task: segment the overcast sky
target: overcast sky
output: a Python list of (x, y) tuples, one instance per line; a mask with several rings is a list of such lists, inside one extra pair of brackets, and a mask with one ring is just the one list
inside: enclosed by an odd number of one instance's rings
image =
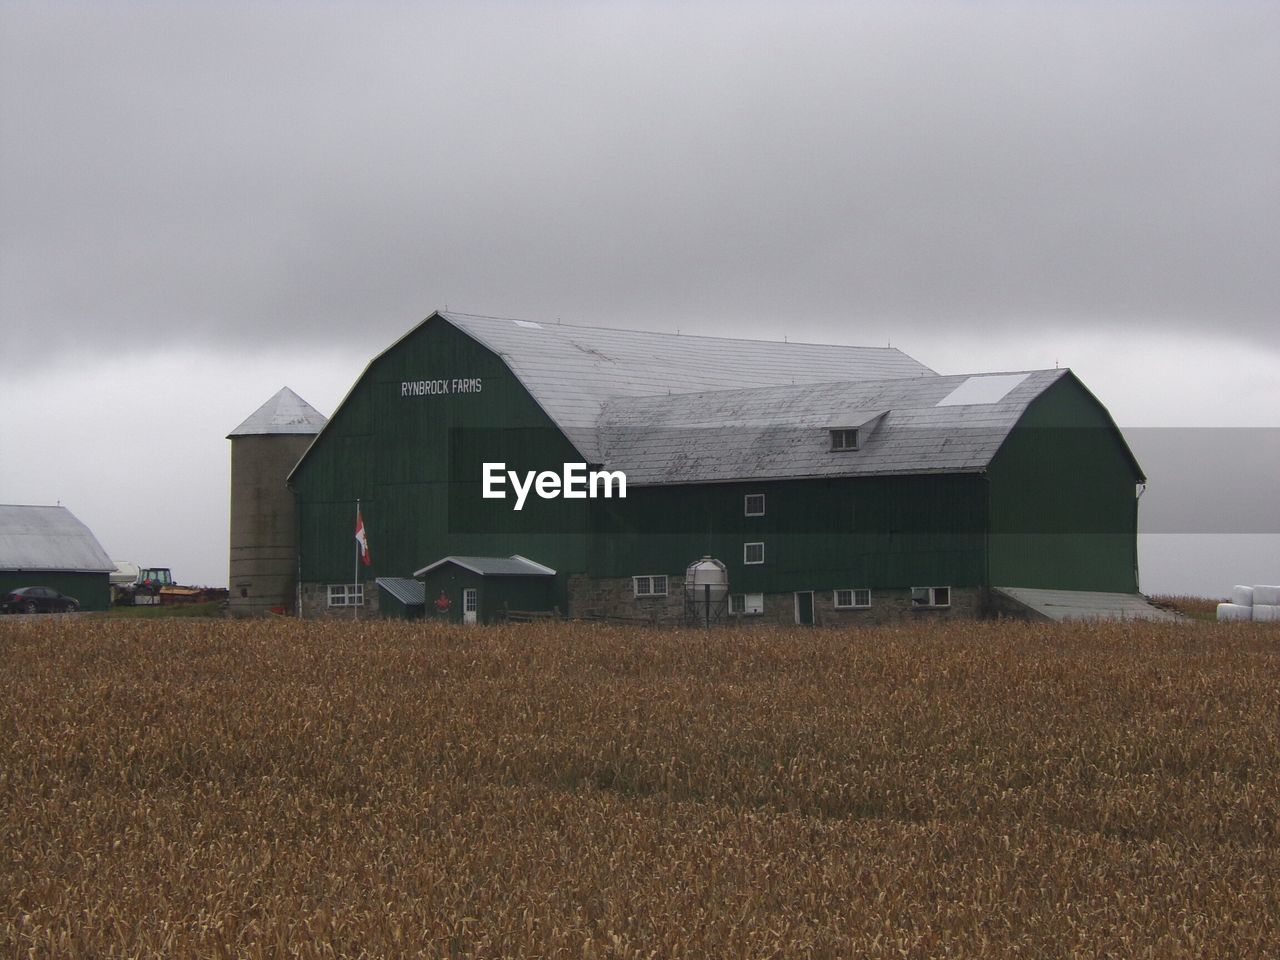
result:
[[(536, 320), (898, 347), (943, 373), (1072, 366), (1125, 428), (1280, 428), (1280, 3), (1261, 3), (352, 3), (0, 3), (0, 405), (7, 423), (0, 461), (0, 503), (63, 503), (90, 526), (113, 557), (172, 567), (181, 581), (226, 584), (229, 431), (284, 384), (329, 415), (366, 362), (438, 306)], [(1144, 539), (1143, 589), (1223, 594), (1233, 582), (1280, 581), (1277, 430), (1231, 435), (1245, 458), (1136, 434), (1159, 536)], [(1179, 519), (1187, 491), (1246, 506), (1231, 519)]]

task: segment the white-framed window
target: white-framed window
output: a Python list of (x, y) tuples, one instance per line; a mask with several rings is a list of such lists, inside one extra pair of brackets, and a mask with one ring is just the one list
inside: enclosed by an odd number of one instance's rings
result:
[(328, 589), (328, 607), (341, 607), (362, 606), (364, 602), (363, 584), (329, 584)]
[(637, 576), (633, 577), (634, 596), (637, 598), (665, 596), (668, 594), (668, 579), (666, 575), (650, 575), (648, 576)]
[(851, 589), (838, 589), (834, 591), (834, 605), (836, 609), (863, 609), (871, 607), (871, 591), (867, 588), (853, 588)]
[(859, 432), (857, 428), (839, 428), (830, 430), (832, 451), (850, 451), (857, 450), (859, 446), (858, 437)]
[(950, 607), (950, 588), (946, 586), (936, 587), (912, 587), (912, 606), (921, 608), (932, 607)]
[(751, 517), (764, 516), (766, 499), (765, 494), (748, 494), (744, 496), (744, 516)]
[(764, 593), (754, 593), (752, 594), (729, 594), (729, 614), (758, 615), (764, 613)]
[(475, 613), (478, 609), (478, 590), (474, 588), (467, 588), (463, 590), (463, 609), (464, 613)]
[(743, 560), (744, 564), (764, 564), (764, 542), (750, 542), (744, 544), (743, 555)]

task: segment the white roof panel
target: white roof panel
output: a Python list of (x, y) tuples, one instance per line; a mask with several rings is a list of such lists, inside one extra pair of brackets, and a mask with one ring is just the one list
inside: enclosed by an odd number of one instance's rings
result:
[(980, 405), (997, 404), (1028, 377), (1027, 373), (1017, 374), (976, 375), (968, 377), (946, 396), (937, 402), (937, 406)]

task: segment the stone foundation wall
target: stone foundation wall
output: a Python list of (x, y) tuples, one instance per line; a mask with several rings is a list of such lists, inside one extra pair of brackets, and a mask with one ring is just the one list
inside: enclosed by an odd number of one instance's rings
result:
[(668, 594), (664, 597), (635, 598), (632, 578), (593, 578), (583, 575), (570, 575), (568, 585), (569, 616), (580, 618), (603, 617), (661, 624), (679, 624), (684, 620), (684, 576), (668, 576)]
[[(814, 621), (817, 626), (849, 626), (904, 622), (930, 622), (940, 619), (976, 619), (988, 615), (987, 592), (979, 588), (952, 588), (949, 607), (922, 608), (911, 605), (911, 588), (872, 590), (871, 607), (863, 609), (836, 609), (834, 591), (814, 591)], [(597, 617), (672, 625), (685, 622), (683, 577), (669, 576), (667, 597), (636, 598), (631, 578), (594, 579), (581, 574), (569, 577), (569, 616), (579, 618)], [(764, 613), (754, 615), (734, 614), (728, 620), (745, 624), (769, 624), (794, 625), (796, 621), (794, 592), (764, 594)], [(1012, 615), (1012, 611), (1005, 610), (1003, 615)]]
[(380, 613), (379, 606), (379, 589), (371, 580), (362, 584), (364, 588), (364, 605), (357, 608), (351, 607), (329, 607), (328, 602), (328, 583), (303, 583), (301, 591), (302, 617), (309, 619), (356, 619), (357, 615), (361, 619), (378, 617)]
[[(924, 623), (944, 619), (974, 619), (996, 616), (1023, 618), (1028, 614), (1013, 603), (1000, 603), (993, 593), (979, 588), (951, 588), (951, 605), (943, 608), (921, 608), (912, 606), (910, 588), (873, 590), (869, 609), (836, 609), (834, 591), (814, 591), (814, 620), (816, 626), (852, 626), (894, 623)], [(686, 621), (683, 576), (669, 576), (667, 596), (636, 598), (631, 578), (593, 578), (583, 575), (571, 575), (568, 584), (568, 615), (577, 618), (601, 618), (662, 625), (679, 625)], [(725, 617), (729, 623), (795, 625), (795, 594), (787, 592), (764, 594), (764, 613), (754, 615), (736, 614)], [(328, 607), (328, 584), (305, 583), (302, 587), (302, 616), (312, 619), (355, 619), (354, 608)], [(365, 585), (365, 605), (359, 608), (359, 618), (380, 617), (378, 588), (372, 581)]]

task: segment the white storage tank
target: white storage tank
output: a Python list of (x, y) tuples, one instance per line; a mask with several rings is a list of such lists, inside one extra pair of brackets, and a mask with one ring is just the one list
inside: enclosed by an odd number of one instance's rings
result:
[(688, 618), (707, 625), (722, 618), (727, 608), (729, 583), (726, 564), (709, 556), (704, 556), (687, 567), (685, 578), (686, 610)]

